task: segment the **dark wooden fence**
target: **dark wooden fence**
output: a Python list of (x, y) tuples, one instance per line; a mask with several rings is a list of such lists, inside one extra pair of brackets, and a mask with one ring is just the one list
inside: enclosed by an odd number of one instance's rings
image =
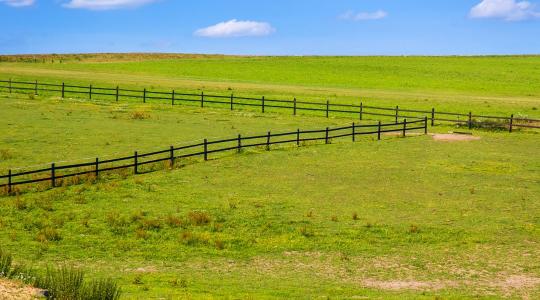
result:
[(197, 157), (207, 160), (211, 154), (228, 151), (241, 151), (246, 148), (257, 147), (264, 147), (269, 151), (272, 145), (285, 144), (294, 144), (299, 147), (303, 142), (314, 141), (324, 141), (327, 145), (333, 139), (350, 137), (354, 143), (359, 136), (374, 135), (380, 141), (382, 133), (397, 132), (405, 137), (407, 131), (420, 130), (427, 134), (428, 121), (426, 116), (423, 120), (407, 121), (406, 119), (401, 122), (384, 124), (379, 121), (378, 124), (362, 125), (353, 123), (349, 126), (316, 130), (297, 130), (292, 132), (276, 133), (268, 132), (264, 134), (252, 136), (244, 136), (240, 135), (226, 139), (212, 140), (205, 139), (190, 145), (172, 146), (162, 150), (144, 153), (134, 152), (133, 155), (108, 159), (98, 159), (75, 164), (61, 164), (53, 163), (48, 166), (34, 169), (19, 169), (16, 173), (9, 169), (8, 174), (0, 176), (2, 183), (0, 187), (6, 189), (10, 194), (15, 186), (46, 182), (50, 182), (50, 186), (55, 187), (61, 181), (67, 178), (89, 175), (96, 179), (103, 173), (123, 169), (132, 169), (134, 174), (139, 173), (142, 166), (162, 162), (166, 162), (172, 167), (178, 159)]
[(308, 111), (321, 113), (327, 117), (331, 114), (339, 114), (361, 120), (374, 116), (378, 119), (382, 118), (393, 119), (396, 124), (399, 119), (405, 118), (422, 120), (427, 117), (432, 127), (438, 122), (452, 123), (463, 125), (469, 128), (486, 126), (504, 128), (511, 132), (516, 128), (540, 128), (540, 120), (536, 119), (514, 117), (514, 115), (506, 116), (491, 116), (474, 114), (470, 111), (468, 114), (438, 111), (434, 108), (428, 111), (422, 110), (405, 109), (398, 106), (389, 108), (365, 105), (361, 102), (357, 105), (351, 104), (336, 104), (328, 102), (317, 102), (299, 101), (295, 98), (291, 100), (270, 99), (263, 96), (258, 98), (250, 97), (240, 97), (233, 94), (227, 95), (215, 95), (202, 93), (180, 93), (174, 90), (169, 92), (131, 89), (111, 88), (98, 87), (90, 85), (86, 86), (62, 84), (16, 81), (9, 80), (0, 80), (0, 90), (6, 90), (10, 93), (15, 92), (33, 93), (37, 95), (41, 92), (45, 92), (55, 94), (63, 98), (67, 95), (85, 96), (90, 99), (94, 96), (107, 96), (115, 101), (122, 99), (140, 99), (144, 103), (151, 100), (157, 100), (175, 105), (182, 102), (203, 107), (210, 105), (228, 108), (233, 111), (235, 108), (256, 107), (263, 113), (270, 109), (286, 110), (295, 115), (300, 111)]

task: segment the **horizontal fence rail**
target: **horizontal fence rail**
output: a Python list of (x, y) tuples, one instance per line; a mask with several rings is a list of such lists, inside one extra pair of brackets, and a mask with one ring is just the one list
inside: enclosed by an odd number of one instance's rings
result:
[(51, 163), (49, 167), (26, 170), (19, 169), (16, 173), (10, 170), (4, 175), (0, 175), (0, 187), (7, 190), (10, 195), (16, 186), (47, 182), (53, 187), (60, 185), (64, 179), (85, 176), (97, 179), (102, 173), (117, 170), (131, 170), (135, 174), (140, 173), (140, 167), (161, 162), (165, 162), (172, 168), (178, 160), (193, 157), (198, 157), (208, 161), (210, 154), (228, 151), (241, 152), (244, 148), (263, 147), (269, 151), (273, 145), (286, 144), (292, 144), (298, 146), (305, 142), (314, 141), (323, 141), (327, 145), (334, 139), (350, 137), (354, 143), (359, 136), (375, 135), (379, 141), (383, 133), (396, 132), (404, 137), (408, 131), (420, 130), (427, 135), (428, 121), (427, 116), (423, 120), (408, 121), (404, 118), (403, 122), (382, 124), (379, 120), (378, 124), (355, 124), (339, 127), (314, 130), (300, 130), (276, 133), (268, 132), (264, 134), (244, 136), (240, 135), (230, 138), (211, 140), (205, 139), (201, 142), (196, 142), (192, 144), (179, 146), (173, 146), (157, 151), (142, 153), (136, 151), (131, 155), (109, 159), (101, 159), (97, 158), (81, 163), (64, 165), (55, 163)]
[(474, 114), (470, 111), (468, 114), (438, 111), (434, 107), (430, 110), (421, 110), (405, 109), (398, 106), (389, 108), (360, 104), (335, 104), (328, 101), (322, 102), (297, 101), (296, 97), (292, 100), (274, 99), (263, 97), (240, 97), (233, 94), (227, 95), (215, 95), (204, 93), (183, 93), (173, 90), (169, 92), (152, 91), (145, 88), (141, 90), (131, 89), (124, 89), (117, 86), (112, 88), (98, 87), (91, 85), (85, 86), (66, 84), (41, 83), (37, 81), (31, 82), (10, 80), (0, 80), (0, 89), (12, 93), (30, 93), (37, 95), (41, 92), (45, 92), (55, 94), (64, 98), (68, 95), (91, 99), (95, 96), (107, 96), (117, 102), (121, 99), (138, 99), (145, 103), (151, 100), (156, 100), (169, 103), (173, 106), (180, 103), (188, 103), (202, 107), (211, 105), (215, 106), (226, 107), (232, 110), (239, 108), (256, 107), (263, 113), (271, 109), (278, 110), (286, 110), (295, 115), (300, 111), (319, 112), (327, 117), (331, 114), (347, 116), (362, 120), (372, 117), (391, 119), (396, 123), (403, 118), (423, 120), (427, 116), (431, 126), (435, 126), (437, 122), (451, 123), (466, 126), (470, 129), (474, 127), (486, 127), (504, 128), (511, 132), (516, 128), (540, 128), (540, 119), (514, 117), (514, 115), (506, 116), (490, 116)]

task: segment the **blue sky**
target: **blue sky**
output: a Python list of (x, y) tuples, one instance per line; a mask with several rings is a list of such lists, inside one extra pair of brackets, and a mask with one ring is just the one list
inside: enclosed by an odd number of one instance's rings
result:
[(0, 54), (35, 53), (139, 52), (160, 52), (287, 55), (405, 55), (540, 54), (540, 1), (498, 0), (338, 0), (334, 1), (302, 0), (272, 0), (184, 1), (162, 0), (0, 0)]

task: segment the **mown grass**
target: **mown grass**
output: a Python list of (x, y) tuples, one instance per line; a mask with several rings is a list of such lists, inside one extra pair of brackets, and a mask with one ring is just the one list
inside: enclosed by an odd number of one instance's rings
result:
[(68, 60), (62, 63), (22, 63), (0, 62), (0, 76), (24, 79), (37, 79), (51, 81), (66, 81), (83, 84), (97, 84), (115, 86), (158, 88), (168, 90), (173, 88), (191, 91), (201, 89), (209, 92), (234, 93), (245, 95), (274, 97), (290, 99), (297, 97), (302, 99), (348, 103), (358, 103), (362, 100), (365, 104), (428, 109), (435, 107), (441, 110), (465, 113), (472, 111), (479, 114), (499, 113), (506, 115), (512, 113), (530, 116), (538, 116), (540, 83), (537, 79), (540, 75), (539, 56), (461, 57), (257, 57), (189, 56), (172, 59), (161, 59), (148, 56), (118, 61), (112, 57), (105, 56), (98, 62), (92, 59)]
[[(14, 253), (16, 259), (46, 269), (47, 264), (66, 262), (93, 270), (95, 278), (117, 278), (126, 298), (227, 296), (265, 298), (281, 297), (310, 298), (321, 296), (339, 297), (432, 298), (436, 296), (451, 298), (479, 296), (538, 296), (538, 285), (514, 285), (515, 277), (533, 283), (540, 275), (537, 258), (540, 254), (539, 207), (538, 202), (540, 165), (535, 147), (540, 141), (538, 134), (531, 132), (516, 133), (475, 131), (483, 140), (463, 143), (444, 143), (433, 141), (427, 136), (405, 138), (386, 137), (380, 142), (370, 140), (269, 151), (258, 149), (176, 169), (59, 188), (42, 192), (0, 198), (0, 244)], [(85, 107), (85, 120), (104, 123), (110, 107), (93, 104), (40, 100), (40, 105), (50, 112), (58, 122), (72, 125), (71, 139), (88, 126), (88, 122), (76, 122), (70, 118), (79, 114), (77, 106)], [(255, 117), (266, 127), (289, 127), (295, 122), (320, 124), (319, 118), (253, 114), (236, 116), (234, 112), (226, 117), (249, 125)], [(167, 109), (163, 113), (152, 107), (149, 120), (154, 123), (155, 141), (170, 136), (168, 119), (183, 118), (186, 112)], [(217, 128), (214, 121), (201, 122), (195, 126), (181, 126), (176, 132), (186, 135)], [(114, 123), (110, 132), (120, 135), (129, 128), (144, 132), (134, 120), (126, 119), (126, 128)], [(74, 144), (101, 152), (101, 146), (92, 146), (90, 135)], [(211, 118), (212, 110), (193, 109), (189, 114)], [(18, 119), (33, 122), (34, 114), (29, 112)], [(46, 138), (59, 142), (66, 136), (51, 134)], [(70, 117), (61, 117), (65, 108), (73, 111)], [(27, 143), (35, 144), (41, 139), (37, 136)], [(153, 136), (142, 135), (152, 142)]]

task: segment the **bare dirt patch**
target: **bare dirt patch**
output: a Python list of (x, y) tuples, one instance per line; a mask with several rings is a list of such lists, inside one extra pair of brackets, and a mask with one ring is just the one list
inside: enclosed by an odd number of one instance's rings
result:
[(456, 142), (459, 141), (474, 141), (479, 140), (482, 138), (475, 136), (463, 134), (454, 134), (448, 133), (450, 134), (433, 134), (432, 136), (433, 140), (440, 141)]
[(22, 284), (17, 282), (0, 279), (0, 299), (10, 300), (14, 300), (39, 299), (38, 294), (39, 296), (40, 290), (39, 289), (28, 286)]

